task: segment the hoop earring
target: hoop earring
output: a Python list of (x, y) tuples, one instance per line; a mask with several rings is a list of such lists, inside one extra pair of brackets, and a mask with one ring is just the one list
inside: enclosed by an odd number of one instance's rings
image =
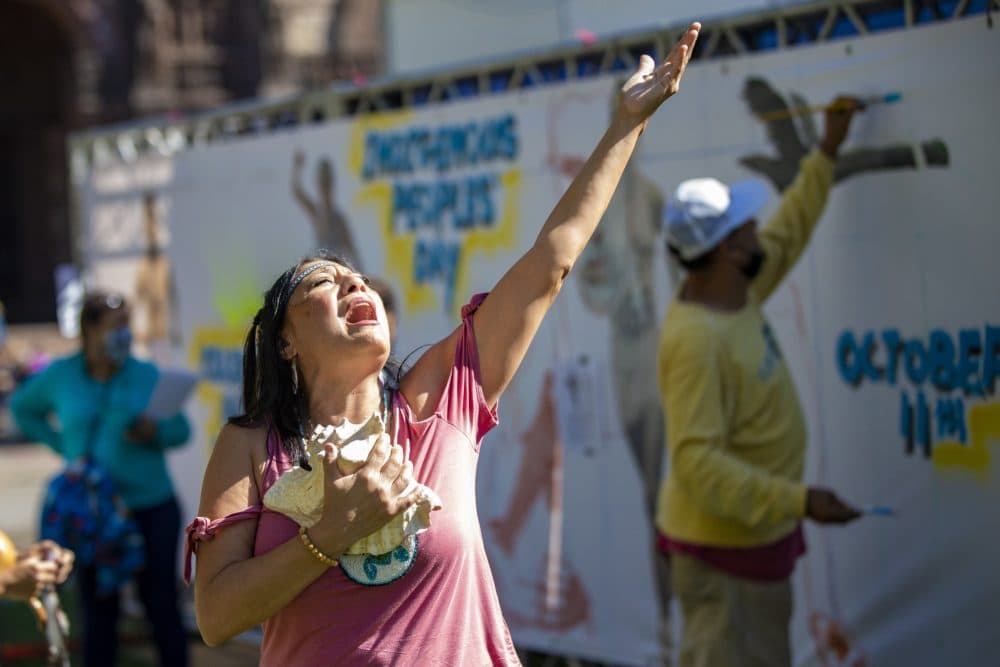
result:
[(290, 362), (292, 379), (292, 389), (293, 395), (298, 395), (299, 385), (297, 367), (294, 360)]

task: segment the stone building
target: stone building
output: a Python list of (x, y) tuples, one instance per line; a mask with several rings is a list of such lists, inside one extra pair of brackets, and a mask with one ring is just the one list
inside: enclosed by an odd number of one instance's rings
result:
[(236, 100), (289, 93), (322, 86), (336, 80), (373, 76), (383, 68), (381, 0), (6, 0), (0, 3), (0, 296), (11, 323), (55, 320), (54, 267), (71, 260), (68, 176), (65, 144), (68, 133), (81, 128), (158, 114), (182, 114)]

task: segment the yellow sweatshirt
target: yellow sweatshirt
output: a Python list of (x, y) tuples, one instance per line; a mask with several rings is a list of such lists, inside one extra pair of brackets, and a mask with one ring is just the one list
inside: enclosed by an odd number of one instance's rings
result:
[(823, 211), (833, 177), (834, 163), (818, 149), (803, 159), (797, 179), (785, 192), (778, 211), (758, 234), (767, 258), (752, 287), (747, 306), (729, 314), (675, 299), (666, 313), (660, 341), (658, 371), (667, 422), (669, 469), (659, 494), (656, 521), (660, 531), (678, 541), (721, 547), (752, 547), (771, 543), (790, 533), (804, 514), (806, 490), (802, 478), (807, 431), (798, 396), (776, 340), (760, 307), (796, 262)]

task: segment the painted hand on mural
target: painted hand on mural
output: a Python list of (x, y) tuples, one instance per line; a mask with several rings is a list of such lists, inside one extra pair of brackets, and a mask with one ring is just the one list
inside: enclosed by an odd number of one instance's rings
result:
[[(740, 158), (739, 163), (769, 180), (779, 192), (785, 191), (798, 174), (800, 161), (813, 147), (822, 145), (824, 140), (837, 138), (829, 133), (842, 128), (843, 115), (832, 119), (828, 111), (826, 133), (821, 141), (812, 116), (810, 103), (797, 92), (789, 92), (787, 101), (766, 79), (751, 77), (744, 83), (743, 98), (752, 114), (765, 124), (767, 137), (778, 155), (747, 155)], [(878, 147), (858, 147), (839, 154), (834, 179), (837, 183), (860, 173), (900, 169), (915, 169), (921, 166), (948, 167), (950, 159), (947, 145), (939, 139), (931, 139), (916, 145), (895, 144)]]
[(532, 507), (541, 494), (545, 494), (550, 506), (552, 502), (552, 476), (554, 466), (561, 465), (561, 454), (559, 442), (553, 393), (553, 375), (550, 370), (545, 376), (537, 412), (530, 425), (521, 435), (520, 439), (524, 446), (515, 486), (505, 514), (489, 521), (488, 525), (497, 543), (508, 556), (513, 555), (516, 545)]
[(692, 54), (701, 28), (701, 23), (692, 23), (688, 30), (677, 42), (662, 64), (658, 68), (650, 56), (642, 54), (637, 71), (623, 84), (619, 113), (640, 122), (644, 121), (655, 112), (660, 105), (679, 90), (680, 83)]
[(822, 612), (814, 611), (809, 615), (809, 628), (815, 644), (819, 661), (823, 667), (867, 667), (869, 663), (864, 652), (854, 645), (845, 628), (840, 622), (831, 618)]

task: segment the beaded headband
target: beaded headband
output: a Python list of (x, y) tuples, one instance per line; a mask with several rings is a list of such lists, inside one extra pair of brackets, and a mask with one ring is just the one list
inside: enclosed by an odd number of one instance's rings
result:
[(332, 266), (336, 267), (340, 265), (332, 261), (320, 261), (303, 269), (290, 280), (283, 291), (280, 298), (276, 301), (274, 311), (275, 317), (279, 314), (298, 285), (307, 277), (317, 270), (325, 267)]

